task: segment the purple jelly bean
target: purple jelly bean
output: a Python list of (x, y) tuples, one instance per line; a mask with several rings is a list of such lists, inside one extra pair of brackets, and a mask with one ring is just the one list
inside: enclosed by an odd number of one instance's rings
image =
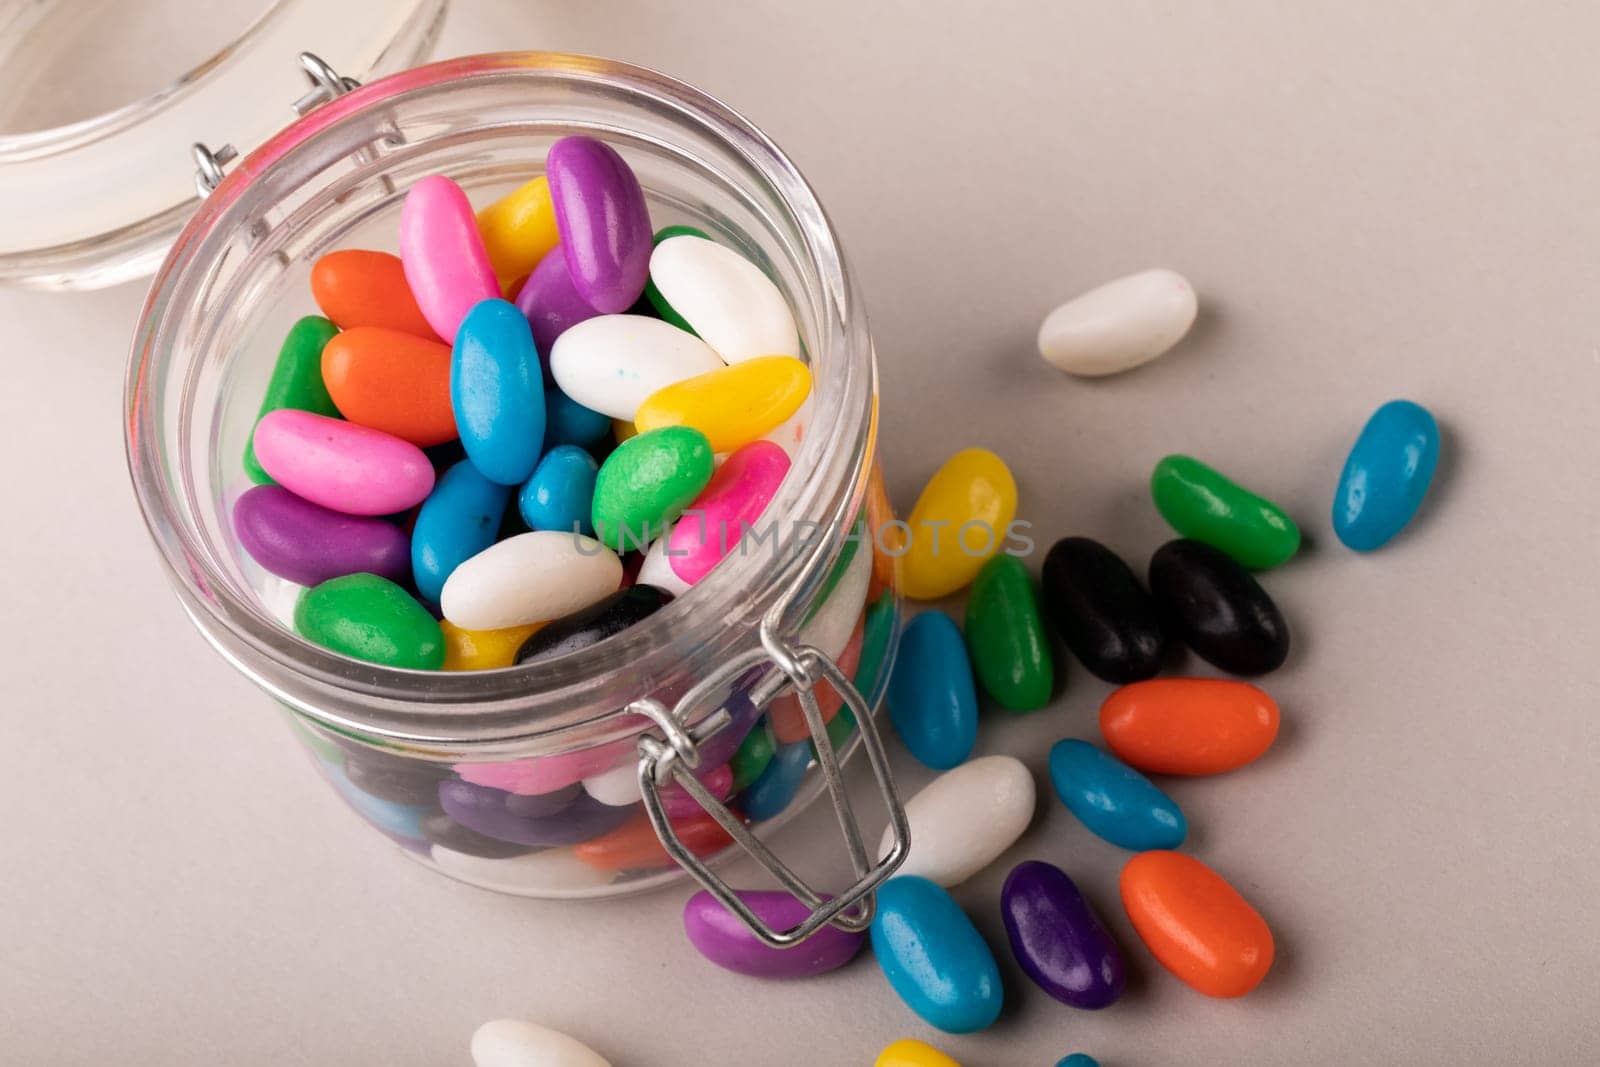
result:
[(550, 353), (557, 338), (572, 326), (601, 314), (581, 297), (571, 278), (564, 255), (557, 248), (543, 257), (517, 295), (515, 305), (529, 320), (535, 346), (547, 371)]
[[(699, 746), (702, 767), (714, 767), (730, 762), (744, 740), (761, 718), (764, 711), (752, 703), (743, 688), (736, 688), (726, 701), (724, 707), (730, 714), (730, 721)], [(744, 684), (736, 682), (736, 687)]]
[(1126, 978), (1124, 960), (1119, 947), (1074, 883), (1061, 869), (1041, 861), (1025, 861), (1013, 869), (1002, 886), (1002, 916), (1012, 951), (1025, 973), (1052, 997), (1078, 1009), (1100, 1009), (1114, 1003), (1124, 990)]
[(403, 531), (385, 519), (342, 514), (304, 499), (279, 485), (261, 485), (246, 491), (235, 503), (232, 516), (235, 533), (243, 549), (266, 571), (301, 585), (313, 586), (334, 578), (365, 571), (403, 584), (410, 575), (408, 539)]
[(641, 297), (648, 275), (653, 236), (644, 195), (636, 176), (617, 152), (606, 144), (585, 136), (569, 136), (554, 143), (546, 156), (547, 175), (563, 254), (574, 287), (586, 303), (601, 313), (622, 313)]
[(485, 837), (529, 846), (555, 846), (576, 844), (599, 836), (620, 825), (633, 813), (632, 807), (615, 807), (602, 804), (583, 794), (579, 786), (573, 785), (554, 792), (532, 796), (515, 794), (458, 780), (450, 780), (439, 784), (439, 803), (444, 812), (461, 825)]
[[(799, 945), (786, 949), (775, 949), (760, 942), (744, 923), (707, 892), (701, 890), (685, 904), (683, 919), (686, 933), (694, 947), (711, 962), (730, 971), (755, 977), (794, 978), (824, 974), (845, 965), (858, 953), (866, 939), (866, 933), (851, 933), (828, 925)], [(737, 890), (736, 894), (763, 921), (779, 931), (794, 927), (806, 918), (811, 908), (784, 891)]]

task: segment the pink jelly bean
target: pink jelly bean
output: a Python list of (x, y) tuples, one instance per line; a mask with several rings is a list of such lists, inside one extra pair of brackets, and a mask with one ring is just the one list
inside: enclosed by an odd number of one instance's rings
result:
[(554, 792), (615, 767), (625, 754), (634, 751), (628, 742), (618, 742), (558, 755), (499, 762), (458, 763), (454, 768), (457, 774), (467, 782), (525, 796), (541, 795)]
[(429, 325), (445, 342), (453, 342), (460, 323), (470, 309), (483, 300), (502, 295), (467, 196), (455, 182), (440, 176), (429, 176), (416, 183), (405, 197), (400, 220), (400, 256), (407, 283)]
[[(665, 810), (670, 818), (680, 818), (694, 815), (702, 811), (702, 805), (681, 786), (674, 782), (659, 792)], [(719, 800), (727, 800), (732, 792), (734, 778), (731, 765), (723, 764), (703, 774), (696, 775), (702, 784)]]
[(280, 409), (263, 416), (254, 431), (253, 446), (260, 465), (275, 481), (303, 499), (348, 515), (388, 515), (411, 508), (428, 496), (436, 479), (433, 466), (419, 447), (389, 434), (339, 419), (295, 409)]
[(779, 445), (760, 439), (743, 446), (728, 457), (671, 532), (667, 554), (672, 571), (685, 583), (696, 584), (736, 547), (747, 527), (758, 519), (790, 468), (791, 459)]

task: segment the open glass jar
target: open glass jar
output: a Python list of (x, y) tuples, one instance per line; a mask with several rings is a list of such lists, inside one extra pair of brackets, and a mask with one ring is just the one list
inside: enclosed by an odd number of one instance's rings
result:
[[(764, 829), (775, 826), (825, 788), (833, 792), (860, 880), (815, 919), (852, 922), (845, 910), (889, 874), (903, 852), (904, 822), (867, 712), (879, 704), (894, 656), (898, 610), (890, 561), (876, 537), (890, 517), (876, 472), (876, 367), (860, 297), (820, 204), (790, 162), (748, 121), (703, 94), (654, 72), (593, 58), (522, 53), (456, 59), (393, 75), (321, 105), (240, 162), (202, 203), (159, 270), (135, 337), (127, 387), (127, 446), (138, 498), (180, 598), (197, 627), (225, 657), (286, 708), (325, 777), (367, 821), (446, 874), (493, 889), (533, 896), (599, 896), (648, 888), (678, 874), (675, 858), (707, 882), (705, 863), (728, 849), (730, 831), (771, 865), (772, 855), (715, 801), (735, 777), (730, 807)], [(761, 521), (776, 533), (729, 557), (700, 584), (643, 622), (586, 652), (532, 665), (484, 672), (415, 672), (360, 663), (299, 639), (282, 621), (299, 590), (260, 571), (236, 545), (228, 522), (232, 501), (247, 485), (238, 464), (282, 336), (311, 307), (307, 275), (320, 254), (341, 247), (392, 248), (403, 193), (423, 175), (448, 174), (481, 204), (537, 174), (552, 141), (579, 132), (601, 138), (623, 153), (645, 188), (654, 224), (692, 223), (745, 254), (771, 276), (792, 303), (815, 383), (793, 469)], [(901, 844), (885, 861), (867, 855), (837, 780), (836, 755), (858, 744), (868, 752)], [(763, 759), (770, 723), (789, 740)], [(828, 723), (831, 687), (847, 700)]]

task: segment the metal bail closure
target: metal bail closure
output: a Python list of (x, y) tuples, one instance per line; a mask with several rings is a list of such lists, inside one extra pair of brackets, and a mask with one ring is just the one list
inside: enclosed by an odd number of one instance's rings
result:
[[(654, 699), (637, 700), (628, 709), (653, 719), (661, 734), (640, 737), (639, 782), (648, 818), (670, 856), (766, 944), (779, 949), (794, 946), (829, 924), (855, 933), (867, 929), (874, 915), (873, 892), (902, 864), (910, 844), (905, 811), (896, 793), (884, 750), (865, 699), (832, 659), (812, 646), (791, 647), (776, 635), (776, 608), (760, 625), (761, 646), (731, 659), (699, 681), (670, 710)], [(749, 695), (756, 707), (764, 706), (786, 686), (793, 685), (810, 731), (814, 750), (849, 851), (856, 882), (830, 900), (802, 880), (692, 774), (700, 761), (698, 745), (731, 721), (729, 711), (721, 707), (696, 723), (693, 715), (717, 697), (723, 685), (766, 662), (776, 666)], [(660, 798), (660, 787), (675, 780), (730, 836), (812, 911), (802, 922), (786, 930), (775, 930), (754, 913), (674, 832)], [(869, 859), (816, 696), (815, 685), (825, 679), (841, 696), (854, 717), (893, 830), (893, 846), (875, 863)]]

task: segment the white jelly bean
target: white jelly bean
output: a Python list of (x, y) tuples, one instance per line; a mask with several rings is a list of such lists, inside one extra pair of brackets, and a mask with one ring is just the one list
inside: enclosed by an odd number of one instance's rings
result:
[(671, 530), (666, 534), (652, 543), (642, 563), (636, 579), (639, 584), (649, 585), (668, 591), (676, 597), (688, 591), (690, 585), (677, 575), (671, 565), (671, 558), (666, 555)]
[(430, 857), (441, 872), (468, 883), (507, 894), (555, 897), (585, 897), (614, 880), (614, 872), (599, 869), (578, 859), (569, 848), (556, 848), (510, 858), (496, 859), (470, 855), (435, 844), (430, 851)]
[(603, 804), (615, 807), (627, 806), (641, 801), (642, 795), (638, 780), (638, 768), (636, 762), (626, 762), (621, 765), (601, 773), (582, 779), (582, 786), (589, 796)]
[(781, 355), (800, 357), (800, 345), (793, 315), (780, 290), (757, 266), (727, 247), (692, 235), (669, 238), (654, 248), (650, 262), (650, 276), (663, 297), (726, 362), (730, 364), (760, 356)]
[(765, 435), (763, 439), (773, 442), (783, 449), (792, 460), (796, 458), (803, 443), (812, 417), (812, 398), (809, 394), (798, 410), (781, 424)]
[[(960, 884), (994, 861), (1021, 836), (1031, 821), (1035, 806), (1035, 785), (1030, 771), (1014, 757), (997, 755), (974, 759), (939, 776), (905, 804), (912, 845), (908, 857), (896, 875), (919, 875), (948, 888)], [(888, 828), (880, 845), (880, 856), (888, 854), (892, 840), (892, 828)]]
[(568, 1035), (540, 1025), (520, 1020), (502, 1019), (483, 1024), (474, 1034), (471, 1043), (471, 1053), (475, 1067), (610, 1067), (609, 1062), (594, 1051)]
[(596, 540), (568, 532), (538, 531), (521, 534), (500, 542), (466, 560), (451, 573), (442, 590), (439, 604), (447, 621), (468, 630), (500, 629), (558, 618), (592, 605), (620, 588), (624, 570), (616, 554)]
[(550, 370), (561, 391), (574, 402), (617, 419), (632, 421), (640, 404), (651, 394), (668, 385), (721, 368), (725, 364), (705, 342), (672, 324), (643, 315), (602, 315), (573, 325), (561, 334), (550, 353)]
[(1182, 276), (1170, 270), (1152, 269), (1114, 280), (1059, 306), (1045, 318), (1038, 335), (1038, 347), (1044, 359), (1059, 369), (1079, 376), (1104, 376), (1131, 369), (1159, 357), (1185, 336), (1197, 315), (1197, 297), (1191, 284)]
[(832, 657), (837, 657), (845, 647), (860, 616), (872, 575), (872, 553), (870, 544), (864, 540), (857, 545), (850, 562), (827, 599), (812, 618), (803, 625), (799, 634), (800, 643), (817, 648)]

